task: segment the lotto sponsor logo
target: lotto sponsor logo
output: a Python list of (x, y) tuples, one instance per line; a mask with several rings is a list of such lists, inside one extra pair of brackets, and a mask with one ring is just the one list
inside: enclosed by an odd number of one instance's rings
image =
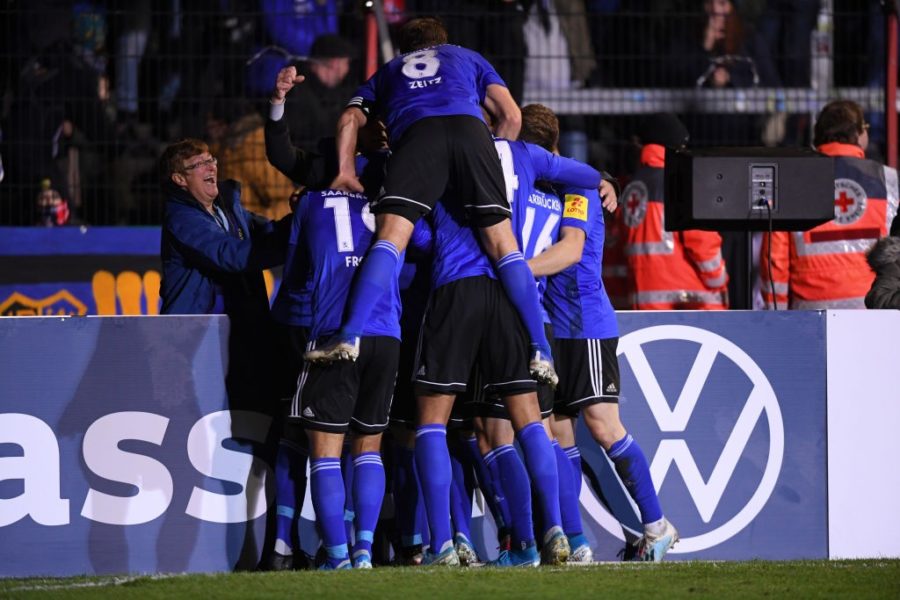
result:
[(565, 194), (565, 206), (563, 216), (566, 218), (575, 218), (583, 221), (587, 221), (588, 213), (588, 200), (585, 196), (574, 194)]

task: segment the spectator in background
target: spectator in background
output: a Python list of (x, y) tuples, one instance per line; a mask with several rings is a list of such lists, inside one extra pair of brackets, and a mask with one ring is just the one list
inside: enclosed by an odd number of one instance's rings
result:
[(892, 236), (887, 236), (878, 241), (866, 258), (875, 273), (875, 278), (871, 287), (865, 298), (866, 307), (870, 309), (900, 309), (900, 238)]
[(114, 130), (109, 108), (108, 87), (104, 72), (99, 71), (97, 37), (105, 35), (101, 19), (85, 15), (77, 22), (86, 24), (77, 29), (79, 37), (75, 37), (70, 29), (67, 37), (56, 39), (22, 64), (15, 94), (12, 98), (4, 131), (7, 148), (15, 148), (15, 161), (7, 154), (7, 169), (11, 187), (26, 191), (28, 210), (23, 214), (30, 215), (33, 182), (47, 177), (54, 181), (62, 196), (68, 199), (70, 212), (83, 214), (100, 209), (102, 177), (108, 177), (107, 162), (114, 149)]
[(117, 112), (118, 134), (134, 134), (129, 129), (138, 121), (139, 97), (139, 69), (146, 48), (151, 26), (151, 0), (132, 1), (128, 8), (117, 13), (119, 30), (116, 42), (115, 73), (115, 97)]
[(48, 179), (41, 180), (40, 189), (35, 199), (35, 206), (38, 217), (35, 226), (54, 227), (63, 226), (76, 223), (70, 223), (71, 214), (69, 210), (67, 200), (61, 196), (60, 192), (52, 187), (52, 182)]
[(868, 127), (859, 104), (846, 100), (837, 100), (826, 105), (818, 116), (814, 132), (814, 143), (818, 151), (833, 157), (835, 166), (834, 219), (807, 231), (795, 232), (776, 232), (764, 235), (760, 261), (760, 286), (767, 308), (814, 309), (839, 308), (865, 308), (865, 297), (872, 286), (874, 275), (867, 264), (866, 255), (879, 239), (888, 234), (898, 210), (898, 175), (896, 170), (865, 158), (864, 152), (868, 142)]
[[(747, 19), (754, 24), (755, 48), (770, 50), (774, 85), (786, 87), (809, 87), (811, 67), (811, 35), (816, 25), (817, 13), (821, 4), (820, 0), (756, 0), (741, 3), (741, 9)], [(783, 111), (772, 115), (766, 123), (773, 129), (763, 128), (763, 138), (765, 145), (774, 145), (784, 142), (784, 145), (809, 145), (809, 114), (786, 115)]]
[(233, 179), (242, 182), (241, 203), (246, 210), (273, 220), (279, 219), (290, 213), (289, 198), (293, 190), (291, 181), (270, 164), (266, 158), (263, 119), (247, 101), (218, 99), (213, 105), (207, 120), (207, 129), (211, 145), (210, 151), (219, 158), (218, 170), (223, 179)]
[(356, 86), (355, 82), (348, 80), (351, 59), (358, 54), (358, 49), (340, 36), (328, 34), (317, 38), (312, 46), (309, 61), (300, 70), (306, 81), (286, 97), (285, 115), (294, 145), (308, 151), (316, 151), (319, 139), (334, 136), (337, 120), (347, 102), (352, 96)]
[(341, 10), (341, 0), (259, 0), (259, 8), (262, 12), (265, 26), (273, 43), (293, 55), (306, 56), (313, 54), (314, 40), (323, 35), (338, 33), (338, 16)]
[(519, 0), (409, 0), (407, 4), (411, 10), (440, 17), (448, 31), (448, 37), (456, 44), (479, 52), (492, 64), (507, 85), (510, 92), (518, 104), (523, 102), (525, 58), (527, 52), (524, 35), (525, 13), (523, 5), (532, 3)]
[(663, 186), (666, 148), (681, 149), (688, 141), (688, 131), (678, 118), (671, 114), (657, 114), (645, 119), (640, 135), (643, 146), (641, 154), (641, 165), (623, 192), (624, 220), (627, 230), (627, 240), (625, 250), (627, 256), (633, 309), (669, 310), (684, 309), (728, 309), (728, 276), (722, 254), (722, 239), (718, 233), (695, 230), (672, 232), (665, 229)]
[[(596, 68), (596, 62), (588, 29), (583, 2), (568, 0), (538, 0), (531, 4), (524, 27), (527, 55), (524, 74), (526, 91), (531, 94), (544, 94), (583, 87)], [(583, 116), (567, 116), (560, 119), (560, 154), (588, 163), (588, 140)]]
[[(731, 0), (704, 0), (702, 12), (693, 17), (693, 24), (685, 31), (673, 37), (667, 52), (667, 60), (670, 66), (668, 85), (675, 87), (688, 87), (693, 86), (717, 89), (776, 85), (778, 81), (767, 50), (756, 45), (749, 29), (736, 10)], [(690, 119), (687, 125), (691, 132), (694, 145), (757, 145), (760, 138), (755, 116), (750, 115), (727, 114), (714, 116), (702, 115)]]

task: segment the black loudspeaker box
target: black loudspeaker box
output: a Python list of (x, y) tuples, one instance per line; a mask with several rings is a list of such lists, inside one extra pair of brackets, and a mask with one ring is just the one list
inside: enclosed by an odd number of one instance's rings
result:
[(768, 231), (770, 218), (772, 230), (787, 231), (806, 230), (834, 218), (834, 168), (833, 159), (811, 150), (795, 148), (714, 147), (688, 150), (667, 149), (665, 167), (665, 229), (672, 231), (695, 229), (718, 231)]

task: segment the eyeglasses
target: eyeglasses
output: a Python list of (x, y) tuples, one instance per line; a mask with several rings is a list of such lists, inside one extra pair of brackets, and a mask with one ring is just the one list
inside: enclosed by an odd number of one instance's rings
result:
[(199, 167), (203, 166), (216, 165), (217, 163), (217, 157), (211, 157), (211, 158), (204, 160), (199, 161), (191, 165), (184, 167), (183, 171), (187, 172), (191, 171)]

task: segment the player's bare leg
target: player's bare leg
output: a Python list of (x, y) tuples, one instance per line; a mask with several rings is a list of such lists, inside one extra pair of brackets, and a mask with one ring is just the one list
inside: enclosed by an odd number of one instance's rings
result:
[(599, 403), (588, 406), (581, 411), (591, 435), (604, 449), (614, 465), (627, 490), (641, 511), (641, 517), (644, 524), (644, 534), (637, 544), (634, 560), (659, 562), (679, 539), (679, 535), (676, 529), (662, 514), (643, 451), (627, 432), (620, 420), (618, 403)]

